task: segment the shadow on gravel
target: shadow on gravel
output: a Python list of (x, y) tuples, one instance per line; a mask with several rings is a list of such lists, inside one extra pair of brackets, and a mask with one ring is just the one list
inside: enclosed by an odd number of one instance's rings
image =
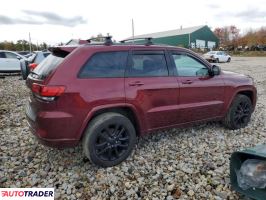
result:
[(19, 72), (5, 73), (1, 72), (3, 73), (0, 72), (0, 76), (3, 77), (17, 76), (21, 76), (21, 73)]
[[(149, 134), (142, 137), (139, 137), (132, 157), (128, 158), (127, 162), (134, 162), (133, 157), (140, 154), (141, 155), (146, 152), (146, 148), (150, 148), (152, 147), (155, 149), (161, 148), (157, 144), (161, 143), (166, 142), (172, 141), (177, 139), (181, 141), (185, 138), (188, 139), (192, 138), (209, 130), (218, 129), (223, 128), (220, 122), (209, 122), (208, 123), (195, 125), (191, 127), (185, 128), (176, 128), (168, 129), (161, 131), (153, 132)], [(74, 148), (60, 149), (52, 148), (43, 146), (40, 144), (36, 144), (35, 153), (37, 152), (36, 156), (38, 157), (38, 152), (43, 154), (42, 156), (46, 158), (47, 168), (52, 167), (58, 168), (61, 167), (65, 170), (71, 170), (76, 167), (84, 167), (91, 170), (96, 170), (100, 169), (99, 167), (94, 165), (90, 163), (89, 159), (85, 157), (83, 153), (82, 146), (80, 145)], [(56, 163), (56, 166), (53, 166), (53, 163)], [(36, 155), (31, 155), (34, 157)]]
[(8, 73), (1, 73), (0, 71), (0, 79), (4, 79), (10, 77), (18, 77), (19, 80), (22, 80), (21, 73), (20, 72)]

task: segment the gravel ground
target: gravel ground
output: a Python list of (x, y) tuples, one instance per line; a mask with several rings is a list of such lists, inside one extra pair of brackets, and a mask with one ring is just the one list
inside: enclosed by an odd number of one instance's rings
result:
[(217, 199), (242, 199), (242, 197), (230, 188), (229, 173), (229, 159), (232, 152), (247, 147), (253, 146), (260, 143), (266, 143), (266, 126), (265, 122), (266, 114), (266, 58), (246, 58), (233, 58), (231, 63), (221, 64), (222, 69), (248, 74), (254, 77), (258, 90), (258, 103), (249, 125), (244, 129), (233, 131), (227, 130), (219, 123), (211, 123), (199, 125), (190, 128), (176, 129), (171, 129), (167, 131), (161, 131), (139, 139), (135, 152), (129, 159), (118, 166), (105, 169), (93, 166), (83, 157), (81, 147), (63, 150), (52, 149), (38, 144), (30, 132), (27, 126), (24, 111), (24, 107), (28, 94), (28, 90), (19, 76), (8, 76), (4, 79), (0, 79), (0, 187), (55, 187), (56, 199)]

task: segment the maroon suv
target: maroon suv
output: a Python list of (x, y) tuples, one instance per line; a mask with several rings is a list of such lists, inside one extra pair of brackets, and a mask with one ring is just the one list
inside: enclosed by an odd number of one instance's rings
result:
[(26, 108), (26, 113), (31, 130), (43, 144), (54, 147), (73, 147), (82, 142), (84, 152), (91, 162), (104, 167), (116, 165), (126, 159), (130, 154), (136, 143), (136, 136), (140, 136), (158, 129), (176, 127), (193, 123), (212, 120), (221, 120), (230, 129), (238, 129), (246, 126), (256, 105), (256, 90), (252, 78), (247, 76), (230, 72), (221, 71), (219, 67), (212, 65), (196, 54), (189, 50), (175, 47), (153, 45), (149, 43), (143, 45), (123, 44), (113, 44), (109, 42), (105, 44), (55, 47), (50, 49), (52, 53), (28, 76), (27, 85), (31, 90), (31, 96)]

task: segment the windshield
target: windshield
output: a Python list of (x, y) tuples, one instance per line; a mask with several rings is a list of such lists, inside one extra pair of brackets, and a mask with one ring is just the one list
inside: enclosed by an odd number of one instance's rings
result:
[(33, 73), (37, 74), (42, 79), (46, 78), (47, 76), (51, 74), (64, 59), (63, 57), (58, 57), (51, 54), (52, 55), (47, 56), (46, 59), (45, 59), (34, 69)]

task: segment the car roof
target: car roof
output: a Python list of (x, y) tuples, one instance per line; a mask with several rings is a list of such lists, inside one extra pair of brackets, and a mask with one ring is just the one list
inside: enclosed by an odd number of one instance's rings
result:
[(9, 52), (19, 54), (17, 52), (8, 50), (0, 50), (0, 52)]
[(142, 44), (133, 44), (128, 43), (124, 44), (118, 43), (116, 44), (109, 45), (99, 44), (86, 44), (77, 46), (76, 48), (91, 48), (108, 49), (113, 49), (120, 50), (118, 49), (124, 50), (129, 49), (127, 50), (134, 49), (148, 49), (150, 50), (154, 49), (159, 49), (176, 50), (187, 51), (189, 50), (181, 47), (169, 46), (171, 45), (157, 44), (148, 45)]
[(0, 50), (0, 52), (8, 52), (13, 53), (19, 56), (24, 58), (24, 56), (14, 51), (4, 50)]
[(202, 58), (196, 53), (191, 50), (185, 48), (158, 44), (147, 45), (143, 44), (134, 44), (117, 43), (109, 45), (101, 44), (92, 44), (74, 45), (70, 45), (50, 47), (48, 50), (54, 55), (57, 55), (62, 56), (67, 55), (74, 50), (83, 50), (87, 51), (92, 50), (100, 52), (103, 51), (101, 52), (107, 51), (105, 52), (112, 51), (121, 51), (140, 50), (145, 50), (145, 49), (150, 51), (155, 50), (160, 50), (177, 51), (181, 53), (183, 53), (182, 52), (191, 54), (198, 57), (204, 62), (208, 65), (210, 65), (207, 61)]
[(76, 45), (72, 45), (58, 46), (50, 47), (48, 50), (54, 54), (57, 51), (69, 53), (76, 49), (84, 49), (88, 50), (93, 49), (99, 51), (119, 51), (135, 49), (136, 50), (146, 50), (144, 49), (151, 50), (173, 50), (187, 52), (191, 52), (191, 51), (185, 48), (172, 46), (167, 45), (155, 44), (150, 45), (140, 44), (117, 43), (111, 45), (99, 44), (90, 44)]

